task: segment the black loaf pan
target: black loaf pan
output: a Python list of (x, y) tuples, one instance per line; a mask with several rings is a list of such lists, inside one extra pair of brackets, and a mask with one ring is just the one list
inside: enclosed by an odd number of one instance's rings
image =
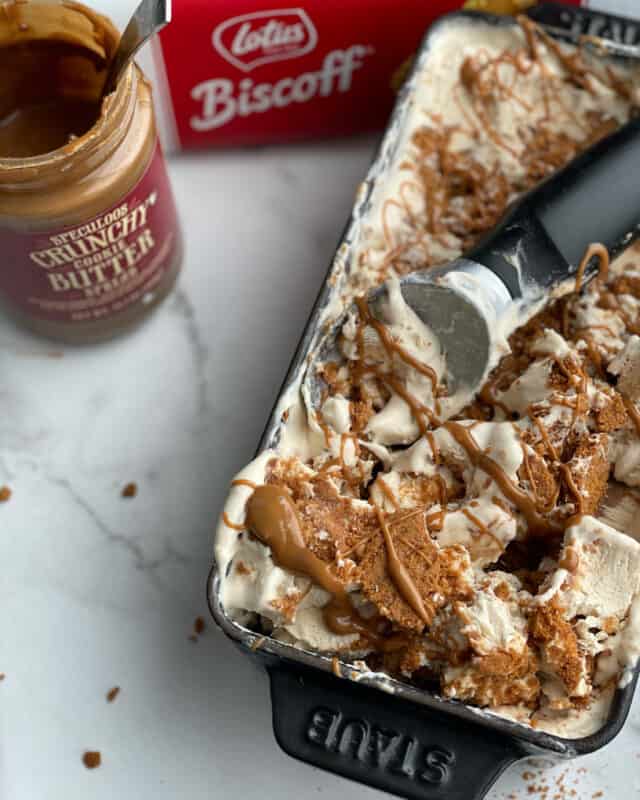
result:
[[(629, 712), (640, 669), (628, 686), (616, 693), (607, 723), (594, 735), (572, 741), (541, 732), (379, 674), (357, 672), (348, 664), (265, 637), (232, 621), (220, 603), (218, 566), (213, 564), (207, 586), (209, 607), (216, 622), (241, 649), (264, 665), (270, 678), (274, 734), (285, 753), (334, 773), (411, 800), (482, 800), (502, 772), (511, 764), (530, 755), (567, 759), (599, 750), (619, 733)], [(329, 277), (337, 278), (349, 270), (351, 249), (361, 220), (368, 209), (372, 189), (392, 161), (406, 121), (417, 76), (427, 58), (431, 39), (441, 25), (454, 18), (488, 21), (496, 25), (515, 25), (513, 19), (474, 12), (457, 12), (433, 24), (422, 41), (413, 70), (401, 92), (380, 147), (360, 191), (335, 258), (319, 294), (281, 390), (280, 399), (296, 388), (321, 334), (321, 315), (337, 288), (330, 286)], [(576, 33), (590, 33), (632, 45), (640, 40), (640, 26), (620, 17), (545, 3), (530, 14), (537, 20)], [(278, 443), (283, 406), (277, 402), (260, 442), (258, 453)]]

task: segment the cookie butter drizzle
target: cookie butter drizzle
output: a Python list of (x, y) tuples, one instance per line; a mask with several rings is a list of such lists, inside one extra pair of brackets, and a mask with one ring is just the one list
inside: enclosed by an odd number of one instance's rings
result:
[(338, 635), (358, 635), (370, 644), (382, 650), (391, 650), (405, 644), (404, 637), (383, 637), (379, 632), (381, 620), (377, 617), (366, 621), (355, 611), (344, 585), (332, 572), (329, 565), (321, 560), (307, 547), (295, 507), (285, 489), (269, 484), (257, 487), (247, 502), (246, 527), (264, 544), (270, 547), (275, 563), (285, 569), (310, 579), (332, 596), (329, 602), (323, 609), (323, 616), (329, 630)]
[(387, 557), (387, 568), (391, 579), (405, 601), (425, 624), (430, 624), (431, 618), (427, 610), (417, 587), (398, 555), (383, 511), (376, 505), (376, 512), (384, 538)]
[[(394, 340), (384, 324), (374, 318), (364, 297), (357, 297), (355, 302), (359, 312), (359, 317), (356, 337), (358, 361), (349, 363), (352, 382), (366, 398), (366, 392), (363, 382), (364, 377), (372, 375), (397, 394), (407, 403), (422, 434), (427, 435), (428, 427), (425, 421), (425, 415), (431, 424), (438, 424), (436, 413), (440, 413), (437, 398), (438, 377), (434, 369), (415, 358), (400, 344)], [(390, 372), (385, 372), (377, 366), (366, 363), (364, 333), (366, 326), (371, 326), (377, 333), (380, 341), (390, 360), (392, 370), (394, 356), (430, 380), (435, 401), (435, 412), (411, 395), (405, 388), (400, 380)]]
[(512, 481), (499, 464), (488, 456), (478, 445), (468, 429), (462, 424), (450, 421), (444, 425), (459, 445), (463, 447), (473, 465), (481, 469), (494, 479), (507, 499), (514, 504), (526, 519), (529, 532), (535, 535), (544, 535), (561, 532), (563, 528), (543, 515), (534, 498)]
[(605, 246), (599, 243), (591, 243), (588, 247), (580, 263), (576, 273), (575, 292), (579, 292), (582, 288), (586, 267), (595, 256), (599, 259), (599, 279), (606, 283), (610, 262), (609, 253)]
[[(521, 15), (518, 21), (524, 33), (527, 52), (506, 50), (493, 58), (469, 56), (463, 63), (453, 94), (471, 135), (478, 134), (478, 126), (498, 148), (523, 161), (526, 171), (524, 183), (517, 191), (524, 192), (565, 163), (579, 151), (612, 131), (611, 120), (596, 119), (585, 125), (563, 100), (557, 80), (546, 66), (538, 45), (540, 39), (563, 68), (568, 79), (588, 91), (592, 91), (591, 78), (596, 78), (622, 98), (629, 100), (631, 90), (609, 67), (599, 70), (586, 62), (581, 51), (569, 54), (531, 20)], [(422, 128), (413, 135), (413, 144), (419, 156), (416, 165), (402, 164), (403, 168), (414, 170), (416, 179), (403, 181), (395, 198), (387, 198), (382, 205), (382, 230), (387, 253), (378, 269), (378, 282), (384, 281), (391, 267), (399, 275), (416, 268), (402, 261), (416, 247), (419, 252), (418, 260), (422, 267), (439, 263), (438, 253), (429, 250), (428, 237), (441, 246), (447, 246), (446, 234), (453, 229), (461, 238), (461, 250), (467, 250), (502, 217), (513, 195), (507, 178), (496, 166), (489, 169), (464, 151), (453, 151), (450, 146), (452, 137), (461, 127), (438, 125), (437, 115), (431, 114), (431, 119), (435, 126)], [(518, 75), (526, 75), (537, 65), (544, 93), (545, 121), (552, 118), (551, 102), (555, 103), (585, 135), (581, 141), (544, 129), (523, 130), (520, 135), (530, 137), (522, 153), (516, 153), (492, 124), (492, 105), (497, 90), (502, 101), (514, 103), (527, 110), (529, 103), (502, 80), (500, 70), (508, 64)], [(413, 234), (403, 241), (397, 241), (389, 215), (396, 211), (408, 221)], [(418, 187), (425, 199), (426, 212), (421, 219), (413, 205), (406, 189)], [(470, 99), (476, 119), (472, 119), (461, 101), (462, 94)]]

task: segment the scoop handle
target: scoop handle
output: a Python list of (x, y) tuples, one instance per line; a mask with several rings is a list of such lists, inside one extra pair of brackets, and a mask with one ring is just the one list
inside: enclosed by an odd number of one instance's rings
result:
[[(574, 275), (589, 244), (602, 243), (613, 256), (637, 236), (640, 222), (640, 116), (625, 124), (622, 128), (598, 142), (511, 207), (503, 221), (467, 256), (491, 269), (503, 280), (514, 299), (521, 298), (526, 287), (547, 289)], [(598, 262), (595, 258), (585, 273), (587, 279), (593, 275)]]

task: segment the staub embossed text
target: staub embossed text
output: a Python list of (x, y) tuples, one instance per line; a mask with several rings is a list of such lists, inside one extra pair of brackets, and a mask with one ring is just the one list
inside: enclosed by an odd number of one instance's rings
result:
[(338, 710), (319, 706), (310, 713), (306, 731), (307, 739), (314, 744), (347, 759), (358, 761), (370, 768), (377, 769), (395, 775), (402, 775), (413, 781), (436, 787), (444, 787), (449, 781), (456, 761), (454, 752), (446, 748), (423, 743), (416, 738), (377, 724), (374, 720), (348, 717)]

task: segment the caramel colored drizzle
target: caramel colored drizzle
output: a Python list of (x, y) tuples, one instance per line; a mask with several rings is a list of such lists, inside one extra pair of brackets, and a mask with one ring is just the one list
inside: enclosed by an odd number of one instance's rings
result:
[[(608, 66), (598, 69), (584, 58), (582, 51), (567, 52), (531, 20), (522, 15), (517, 18), (526, 38), (526, 46), (516, 51), (507, 48), (493, 57), (484, 49), (465, 59), (459, 70), (459, 79), (453, 87), (452, 100), (459, 108), (462, 124), (446, 127), (438, 114), (429, 115), (431, 123), (415, 133), (412, 141), (417, 151), (415, 159), (401, 162), (400, 169), (414, 173), (401, 183), (396, 197), (386, 199), (382, 207), (382, 228), (387, 253), (379, 269), (381, 281), (391, 265), (400, 274), (411, 268), (403, 259), (414, 247), (423, 250), (420, 266), (431, 266), (441, 259), (434, 251), (430, 239), (443, 246), (460, 246), (463, 251), (470, 247), (501, 218), (514, 192), (525, 191), (570, 160), (579, 151), (608, 133), (617, 126), (616, 119), (581, 116), (563, 97), (562, 87), (568, 81), (590, 93), (594, 92), (592, 77), (610, 88), (628, 103), (633, 101), (632, 85)], [(503, 102), (518, 106), (526, 113), (533, 111), (532, 104), (516, 90), (518, 78), (530, 74), (535, 67), (538, 71), (543, 113), (540, 126), (518, 132), (524, 139), (524, 148), (519, 152), (493, 123), (495, 103)], [(452, 135), (461, 130), (473, 140), (484, 134), (496, 146), (524, 163), (526, 184), (513, 187), (497, 165), (492, 170), (474, 160), (469, 153), (451, 149)], [(544, 124), (553, 119), (557, 107), (583, 135), (574, 138), (564, 131), (554, 132)], [(411, 233), (407, 236), (394, 230), (389, 218), (391, 210), (398, 212)], [(557, 74), (546, 65), (541, 43), (558, 62), (564, 72)], [(425, 209), (419, 212), (408, 193), (417, 188), (422, 191)]]
[(403, 636), (382, 637), (379, 632), (380, 618), (365, 620), (358, 615), (351, 603), (345, 586), (333, 573), (328, 564), (321, 560), (307, 547), (295, 506), (284, 488), (273, 485), (261, 485), (254, 491), (247, 504), (247, 526), (262, 543), (270, 547), (274, 562), (283, 569), (309, 578), (331, 595), (331, 600), (323, 609), (324, 620), (329, 630), (338, 635), (359, 635), (382, 651), (397, 649), (407, 644)]
[(471, 96), (474, 111), (487, 135), (497, 147), (504, 150), (514, 157), (518, 157), (517, 151), (507, 143), (492, 125), (488, 111), (483, 102), (488, 93), (485, 84), (481, 83), (482, 72), (491, 66), (495, 66), (498, 61), (503, 61), (503, 59), (476, 65), (472, 56), (465, 58), (460, 71), (461, 81)]
[(431, 381), (434, 397), (436, 393), (437, 376), (434, 370), (411, 356), (402, 346), (395, 342), (383, 324), (373, 318), (364, 297), (360, 297), (355, 300), (360, 312), (360, 319), (356, 334), (356, 341), (358, 357), (358, 363), (351, 362), (350, 368), (354, 382), (359, 388), (360, 392), (364, 395), (363, 377), (368, 374), (374, 375), (378, 380), (392, 390), (405, 401), (408, 405), (422, 435), (426, 435), (428, 431), (428, 425), (423, 418), (427, 417), (428, 423), (433, 425), (438, 424), (437, 416), (429, 407), (419, 401), (408, 392), (400, 380), (393, 375), (385, 372), (377, 366), (365, 363), (364, 328), (370, 324), (376, 331), (382, 344), (391, 359), (396, 353), (403, 361), (426, 377)]
[(562, 532), (562, 528), (551, 520), (544, 517), (540, 512), (531, 496), (512, 481), (499, 464), (481, 450), (465, 426), (455, 422), (447, 422), (444, 426), (458, 443), (466, 452), (473, 466), (481, 469), (485, 472), (496, 482), (507, 499), (515, 505), (525, 518), (530, 532), (536, 535), (545, 535)]
[(243, 479), (237, 478), (232, 481), (231, 485), (232, 487), (239, 486), (245, 486), (255, 490), (258, 485), (247, 479)]
[(418, 588), (398, 555), (383, 512), (379, 507), (375, 506), (378, 519), (380, 523), (386, 547), (388, 572), (396, 588), (401, 596), (409, 606), (426, 625), (431, 623), (431, 618), (424, 604)]
[(417, 424), (422, 435), (427, 435), (428, 428), (423, 417), (426, 417), (431, 425), (439, 425), (438, 418), (431, 409), (414, 398), (404, 387), (400, 381), (393, 376), (376, 371), (376, 374), (382, 382), (386, 384), (407, 403)]
[(431, 448), (433, 460), (435, 465), (439, 465), (441, 460), (440, 455), (439, 449), (434, 435), (432, 431), (427, 431), (425, 435)]
[(406, 351), (399, 343), (395, 341), (387, 329), (385, 325), (375, 318), (371, 313), (365, 298), (359, 297), (355, 301), (360, 313), (362, 321), (367, 325), (373, 327), (388, 355), (393, 358), (394, 353), (409, 366), (430, 380), (434, 394), (438, 383), (438, 378), (435, 370), (431, 367), (423, 363)]
[(232, 522), (225, 510), (222, 515), (223, 523), (228, 527), (234, 530), (238, 531), (242, 531), (246, 530), (246, 524), (239, 524)]
[(542, 28), (535, 26), (536, 33), (543, 39), (548, 49), (552, 52), (563, 67), (572, 81), (589, 93), (593, 93), (593, 87), (589, 78), (591, 73), (584, 62), (581, 51), (577, 50), (571, 53), (565, 53), (557, 41), (550, 36)]
[(510, 416), (510, 409), (502, 402), (496, 398), (495, 393), (497, 387), (498, 377), (493, 379), (489, 378), (481, 389), (478, 395), (481, 402), (491, 407), (500, 409), (508, 419)]
[(580, 336), (580, 340), (584, 341), (587, 347), (587, 355), (590, 362), (593, 366), (601, 379), (606, 379), (606, 374), (601, 355), (597, 348), (592, 336), (588, 333), (585, 333)]
[(578, 514), (582, 515), (584, 508), (584, 498), (576, 485), (568, 465), (562, 463), (559, 467), (562, 473), (566, 483), (569, 489), (573, 495), (576, 501), (577, 510)]
[(266, 484), (258, 487), (248, 500), (246, 522), (247, 526), (262, 542), (270, 547), (275, 562), (293, 572), (309, 577), (331, 595), (342, 596), (345, 592), (343, 585), (330, 570), (327, 564), (317, 557), (306, 545), (295, 507), (287, 492), (280, 487)]
[(585, 270), (592, 258), (597, 257), (599, 260), (599, 279), (603, 281), (607, 279), (610, 261), (608, 250), (605, 246), (599, 243), (591, 243), (588, 247), (580, 263), (576, 273), (575, 292), (579, 292), (582, 286)]
[[(225, 511), (223, 511), (222, 516), (223, 523), (230, 528), (237, 531), (244, 531), (247, 527), (246, 523), (241, 524), (233, 522)], [(251, 481), (246, 479), (236, 478), (231, 483), (231, 487), (241, 486), (245, 486), (254, 490), (255, 490), (257, 485)]]
[(336, 469), (340, 470), (341, 476), (349, 487), (356, 493), (365, 477), (365, 472), (361, 463), (357, 462), (357, 470), (350, 468), (345, 461), (345, 451), (346, 441), (352, 440), (356, 457), (360, 455), (360, 445), (356, 434), (352, 433), (344, 433), (340, 435), (340, 444), (338, 457), (330, 458), (319, 468), (318, 472), (322, 474), (327, 474)]
[(492, 496), (491, 502), (502, 510), (506, 514), (513, 517), (512, 510), (508, 506), (502, 499), (497, 496)]
[(553, 444), (550, 439), (549, 434), (546, 427), (540, 418), (534, 415), (532, 407), (530, 405), (527, 410), (527, 414), (539, 430), (543, 442), (547, 450), (553, 461), (560, 461), (559, 456)]
[(380, 488), (382, 492), (395, 509), (398, 510), (400, 506), (398, 500), (395, 495), (382, 476), (381, 475), (376, 478), (376, 485)]
[(398, 208), (408, 216), (411, 222), (415, 222), (415, 219), (406, 200), (403, 197), (401, 202), (392, 198), (388, 198), (384, 201), (382, 209), (383, 229), (383, 234), (385, 241), (388, 245), (392, 245), (394, 241), (387, 217), (389, 208)]
[(484, 522), (467, 508), (463, 508), (462, 512), (477, 528), (480, 534), (490, 538), (501, 548), (503, 544), (500, 538), (495, 535)]
[(439, 496), (439, 504), (440, 508), (437, 511), (431, 510), (427, 513), (426, 520), (427, 527), (429, 531), (438, 531), (442, 530), (447, 510), (448, 497), (447, 496), (447, 486), (443, 476), (438, 474), (433, 477), (438, 482)]
[(333, 432), (330, 427), (326, 422), (323, 415), (321, 410), (318, 408), (315, 413), (316, 420), (323, 434), (325, 440), (325, 444), (328, 448), (330, 445)]

